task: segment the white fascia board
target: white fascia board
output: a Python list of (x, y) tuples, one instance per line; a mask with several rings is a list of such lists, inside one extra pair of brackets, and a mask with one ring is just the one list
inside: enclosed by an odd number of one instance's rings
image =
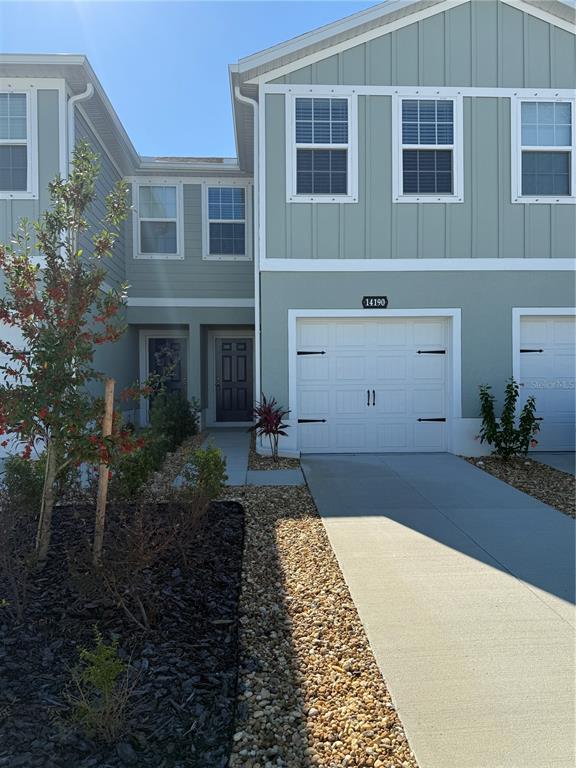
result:
[(290, 94), (313, 95), (318, 94), (372, 96), (411, 96), (455, 98), (459, 96), (475, 98), (509, 98), (513, 97), (526, 98), (541, 98), (574, 99), (574, 89), (544, 88), (475, 87), (434, 86), (386, 86), (364, 85), (331, 85), (333, 86), (302, 84), (267, 84), (262, 86), (263, 94)]
[[(339, 53), (435, 15), (449, 10), (465, 3), (477, 0), (446, 0), (417, 12), (407, 14), (388, 23), (347, 39), (295, 60), (285, 65), (281, 65), (246, 81), (248, 83), (264, 83), (275, 79)], [(370, 19), (360, 17), (360, 13), (346, 19), (257, 54), (240, 60), (238, 65), (240, 74), (300, 50), (358, 26)], [(520, 0), (504, 0), (508, 5), (576, 35), (575, 25), (571, 22)], [(387, 4), (368, 9), (375, 17), (391, 13), (395, 8)], [(416, 0), (409, 0), (409, 3), (401, 3), (408, 9)], [(399, 8), (400, 2), (393, 5)]]
[(573, 272), (576, 268), (576, 260), (567, 258), (458, 258), (366, 259), (304, 259), (266, 258), (260, 260), (260, 271), (289, 272), (418, 272), (437, 271), (554, 271)]
[(157, 297), (128, 297), (127, 302), (127, 307), (161, 307), (172, 308), (177, 307), (208, 308), (212, 307), (217, 308), (253, 308), (255, 304), (254, 299), (250, 298), (179, 298)]

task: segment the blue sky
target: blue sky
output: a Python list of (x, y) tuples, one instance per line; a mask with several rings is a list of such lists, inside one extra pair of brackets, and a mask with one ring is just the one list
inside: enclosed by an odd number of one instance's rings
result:
[(265, 2), (159, 2), (90, 2), (83, 0), (60, 2), (0, 1), (0, 52), (85, 53), (89, 59), (137, 150), (143, 155), (218, 155), (231, 156), (235, 155), (227, 66), (240, 58), (376, 4), (372, 2), (322, 2), (269, 0)]

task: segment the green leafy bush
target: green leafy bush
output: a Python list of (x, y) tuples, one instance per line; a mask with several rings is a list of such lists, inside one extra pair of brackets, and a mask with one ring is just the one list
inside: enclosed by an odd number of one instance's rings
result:
[[(46, 454), (41, 454), (38, 459), (23, 459), (18, 453), (8, 457), (5, 462), (3, 480), (8, 499), (20, 510), (36, 514), (40, 506), (46, 469)], [(68, 466), (55, 481), (56, 489), (59, 498), (71, 491), (78, 478), (75, 470)]]
[(482, 425), (479, 437), (482, 443), (486, 442), (494, 448), (493, 452), (501, 458), (507, 460), (514, 456), (527, 454), (529, 447), (535, 447), (537, 443), (535, 437), (540, 427), (535, 415), (536, 406), (534, 396), (529, 396), (518, 418), (516, 416), (516, 408), (519, 395), (519, 385), (511, 378), (506, 384), (504, 402), (500, 419), (497, 419), (495, 412), (495, 399), (490, 386), (484, 384), (480, 388), (480, 396)]
[(111, 743), (121, 734), (124, 727), (127, 708), (133, 688), (128, 677), (128, 665), (119, 657), (117, 640), (110, 644), (106, 644), (101, 633), (95, 628), (95, 645), (93, 649), (81, 649), (80, 654), (81, 665), (72, 671), (72, 681), (66, 692), (66, 697), (72, 708), (72, 719), (90, 736)]
[(17, 455), (11, 455), (6, 459), (4, 467), (4, 484), (9, 501), (21, 510), (32, 510), (36, 512), (40, 507), (44, 481), (45, 465), (45, 460), (26, 460)]
[(183, 476), (187, 484), (187, 488), (192, 494), (208, 501), (216, 498), (222, 493), (227, 479), (226, 462), (219, 449), (211, 445), (206, 448), (195, 450), (189, 460), (183, 472)]
[(150, 424), (154, 435), (161, 435), (166, 438), (168, 451), (173, 451), (187, 438), (197, 433), (198, 429), (198, 415), (199, 407), (196, 401), (189, 402), (181, 393), (160, 393), (155, 397), (150, 410)]
[(110, 484), (110, 495), (119, 498), (131, 498), (138, 493), (154, 471), (160, 470), (168, 449), (168, 440), (162, 435), (155, 434), (150, 428), (142, 431), (138, 434), (142, 441), (142, 446), (133, 452), (120, 456), (112, 466), (112, 474)]

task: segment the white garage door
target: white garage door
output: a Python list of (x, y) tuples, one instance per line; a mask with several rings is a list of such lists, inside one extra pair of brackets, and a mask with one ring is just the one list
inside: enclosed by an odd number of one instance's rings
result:
[(565, 316), (523, 316), (520, 323), (520, 382), (523, 401), (530, 395), (535, 396), (537, 416), (541, 418), (537, 450), (575, 450), (575, 386), (576, 364), (576, 318)]
[(300, 451), (309, 452), (445, 451), (447, 447), (446, 420), (449, 414), (448, 376), (449, 362), (449, 320), (445, 318), (419, 318), (299, 319), (297, 329), (297, 393)]

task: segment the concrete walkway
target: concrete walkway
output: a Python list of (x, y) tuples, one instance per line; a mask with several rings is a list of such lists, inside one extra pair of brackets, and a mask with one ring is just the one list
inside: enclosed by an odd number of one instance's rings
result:
[(251, 435), (246, 428), (216, 428), (208, 431), (208, 436), (204, 445), (211, 443), (220, 449), (226, 461), (228, 480), (226, 484), (230, 486), (242, 486), (246, 485), (263, 486), (304, 485), (305, 481), (301, 469), (273, 470), (266, 470), (260, 471), (247, 469)]
[(574, 521), (454, 456), (446, 454), (389, 454), (366, 456), (307, 456), (303, 461), (304, 472), (378, 662), (405, 727), (420, 768), (568, 768), (575, 765), (574, 691)]
[(529, 458), (569, 474), (576, 475), (576, 456), (574, 452), (530, 452)]

